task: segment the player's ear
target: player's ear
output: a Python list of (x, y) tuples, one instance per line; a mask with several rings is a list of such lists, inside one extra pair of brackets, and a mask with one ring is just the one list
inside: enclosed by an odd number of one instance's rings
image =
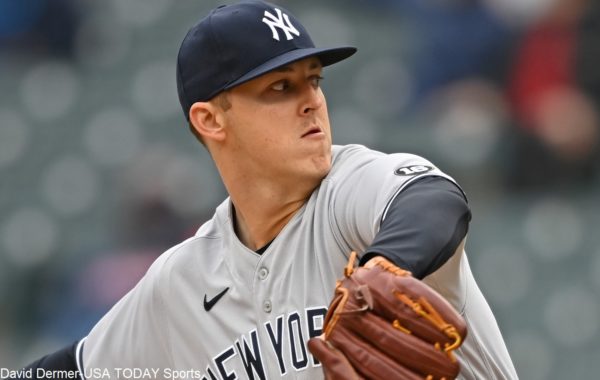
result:
[(204, 141), (210, 140), (221, 141), (225, 138), (224, 119), (222, 116), (223, 110), (213, 103), (211, 102), (196, 102), (191, 107), (189, 112), (190, 122), (192, 126), (196, 131), (202, 137)]

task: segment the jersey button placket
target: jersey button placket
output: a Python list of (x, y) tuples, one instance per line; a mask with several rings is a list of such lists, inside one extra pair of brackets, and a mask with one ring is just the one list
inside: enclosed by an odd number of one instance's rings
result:
[[(259, 268), (257, 272), (257, 276), (260, 281), (265, 281), (269, 274), (269, 270), (265, 267), (263, 266)], [(262, 308), (265, 313), (271, 313), (272, 309), (272, 302), (268, 299), (267, 299), (263, 301)]]
[(265, 280), (268, 276), (269, 272), (267, 268), (265, 267), (261, 267), (258, 272), (258, 278), (261, 280)]
[(263, 304), (263, 308), (264, 312), (269, 313), (272, 311), (272, 304), (270, 300), (265, 300)]

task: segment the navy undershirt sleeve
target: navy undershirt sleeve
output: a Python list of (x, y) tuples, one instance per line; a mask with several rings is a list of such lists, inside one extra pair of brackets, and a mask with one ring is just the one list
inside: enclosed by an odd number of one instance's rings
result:
[(47, 371), (69, 371), (67, 373), (75, 374), (78, 369), (75, 356), (75, 353), (78, 342), (76, 342), (53, 353), (47, 355), (39, 359), (25, 367), (24, 370), (31, 370), (31, 372), (23, 371), (18, 371), (23, 374), (32, 373), (32, 377), (27, 376), (12, 378), (10, 379), (38, 379), (38, 369), (43, 369), (43, 374)]
[(395, 196), (391, 204), (377, 234), (372, 243), (365, 251), (360, 261), (361, 265), (377, 254), (387, 258), (403, 269), (411, 271), (414, 277), (421, 279), (437, 270), (452, 256), (456, 249), (467, 233), (471, 215), (466, 198), (458, 186), (446, 178), (431, 176), (417, 180)]

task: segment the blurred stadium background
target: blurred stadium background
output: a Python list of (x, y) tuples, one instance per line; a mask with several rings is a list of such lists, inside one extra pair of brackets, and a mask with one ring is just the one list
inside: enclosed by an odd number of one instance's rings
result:
[[(328, 96), (335, 143), (361, 143), (387, 152), (404, 151), (424, 155), (458, 180), (469, 195), (474, 215), (467, 247), (474, 273), (493, 307), (522, 380), (595, 378), (600, 371), (600, 211), (599, 109), (600, 98), (600, 11), (595, 0), (277, 0), (302, 19), (319, 45), (350, 44), (360, 47), (357, 56), (325, 72), (324, 90)], [(175, 83), (175, 58), (179, 44), (189, 26), (218, 3), (212, 0), (0, 0), (0, 367), (16, 368), (85, 334), (98, 318), (139, 279), (151, 261), (163, 251), (193, 233), (226, 194), (209, 157), (188, 131), (178, 104)]]

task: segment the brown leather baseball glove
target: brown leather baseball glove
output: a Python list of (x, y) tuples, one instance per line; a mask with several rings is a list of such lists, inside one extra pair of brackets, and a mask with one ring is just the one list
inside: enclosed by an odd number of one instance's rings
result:
[(464, 320), (444, 298), (426, 284), (412, 277), (411, 273), (399, 268), (383, 257), (376, 257), (368, 261), (365, 267), (355, 267), (356, 253), (353, 252), (344, 273), (344, 278), (338, 281), (334, 296), (325, 319), (323, 333), (320, 337), (311, 339), (308, 343), (309, 350), (321, 363), (327, 380), (376, 379), (388, 380), (405, 379), (449, 380), (455, 379), (459, 372), (459, 365), (452, 351), (461, 345), (467, 333)]

